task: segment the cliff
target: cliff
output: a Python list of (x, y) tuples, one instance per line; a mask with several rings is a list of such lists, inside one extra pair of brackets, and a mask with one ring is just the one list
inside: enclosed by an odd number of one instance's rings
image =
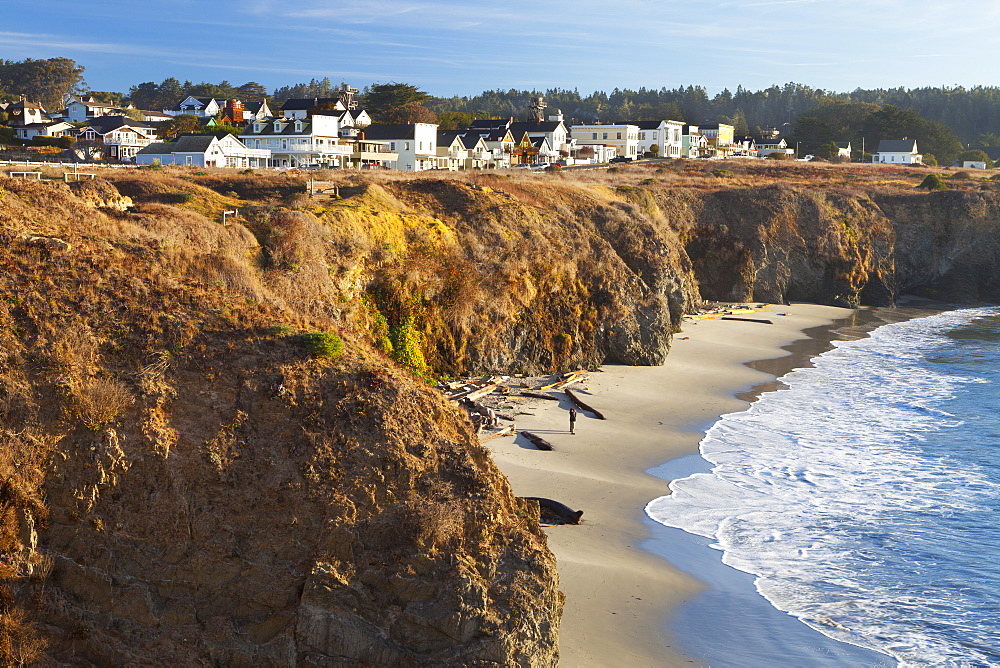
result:
[[(95, 664), (216, 662), (229, 665), (364, 662), (380, 665), (554, 665), (562, 600), (546, 537), (476, 440), (468, 421), (426, 385), (433, 377), (482, 372), (534, 373), (613, 363), (661, 364), (684, 314), (704, 299), (890, 305), (903, 290), (947, 300), (996, 299), (999, 195), (989, 181), (934, 195), (915, 190), (921, 171), (754, 166), (725, 171), (688, 160), (598, 174), (457, 175), (337, 174), (335, 195), (306, 196), (304, 181), (295, 176), (127, 170), (78, 184), (0, 179), (0, 424), (6, 446), (0, 455), (0, 651), (5, 660)], [(330, 358), (309, 353), (308, 332), (339, 334), (344, 353)], [(235, 209), (241, 213), (222, 226), (220, 213)]]

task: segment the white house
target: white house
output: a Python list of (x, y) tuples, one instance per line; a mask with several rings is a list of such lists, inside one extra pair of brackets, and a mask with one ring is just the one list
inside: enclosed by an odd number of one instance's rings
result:
[(918, 153), (917, 144), (916, 140), (905, 138), (901, 140), (880, 140), (877, 152), (872, 154), (872, 162), (883, 164), (922, 164), (922, 155)]
[(851, 142), (835, 142), (838, 150), (838, 158), (845, 158), (848, 160), (850, 160), (852, 156), (852, 147)]
[(23, 126), (40, 123), (44, 123), (49, 121), (46, 111), (41, 105), (21, 99), (17, 102), (10, 103), (6, 106), (5, 110), (8, 115), (8, 119), (7, 124), (12, 127), (19, 126)]
[(625, 123), (633, 125), (639, 128), (638, 145), (639, 156), (649, 152), (652, 145), (657, 146), (657, 156), (662, 157), (669, 157), (674, 158), (681, 157), (683, 147), (682, 132), (684, 125), (681, 121), (662, 120), (660, 121), (626, 121)]
[(437, 168), (437, 124), (415, 123), (411, 124), (372, 124), (363, 131), (366, 141), (374, 141), (388, 146), (389, 150), (398, 154), (398, 158), (395, 168), (405, 171), (420, 171)]
[(114, 109), (114, 105), (97, 101), (93, 96), (88, 96), (81, 98), (72, 98), (66, 105), (66, 119), (71, 122), (85, 122), (96, 117), (110, 115)]
[(316, 114), (308, 117), (285, 117), (266, 120), (254, 120), (248, 123), (240, 138), (248, 148), (271, 150), (270, 167), (295, 167), (309, 166), (342, 167), (348, 161), (354, 150), (350, 142), (342, 142), (339, 135), (339, 116)]
[(789, 148), (785, 138), (781, 137), (766, 137), (756, 140), (756, 145), (757, 155), (762, 158), (765, 158), (772, 154), (782, 154), (791, 157), (795, 154), (795, 149)]
[(26, 125), (14, 126), (14, 133), (17, 138), (25, 140), (30, 140), (34, 137), (39, 135), (43, 136), (60, 137), (74, 134), (76, 128), (72, 124), (61, 121), (49, 121), (51, 122), (31, 123)]
[(172, 109), (164, 109), (162, 112), (170, 116), (176, 116), (186, 114), (193, 115), (203, 118), (210, 118), (218, 115), (223, 106), (215, 98), (209, 97), (202, 97), (188, 96)]
[(639, 128), (634, 124), (586, 124), (572, 126), (570, 132), (572, 138), (582, 145), (591, 145), (602, 144), (615, 147), (617, 156), (634, 159), (639, 156), (638, 142)]
[(124, 161), (131, 161), (139, 150), (147, 146), (157, 138), (156, 129), (150, 124), (140, 121), (136, 121), (124, 116), (101, 116), (91, 120), (87, 126), (79, 130), (76, 135), (78, 141), (89, 142), (99, 142), (106, 147), (108, 159)]
[(249, 149), (238, 139), (227, 133), (221, 133), (217, 135), (205, 134), (184, 134), (168, 142), (159, 142), (148, 145), (139, 151), (136, 156), (136, 164), (184, 165), (203, 167), (220, 167), (249, 168), (266, 167), (271, 152), (265, 149)]
[(347, 110), (346, 106), (343, 104), (339, 98), (306, 98), (302, 99), (288, 99), (281, 107), (282, 115), (286, 118), (290, 118), (307, 119), (309, 110), (322, 105), (325, 107), (324, 112), (328, 115), (340, 115), (335, 112), (342, 112)]

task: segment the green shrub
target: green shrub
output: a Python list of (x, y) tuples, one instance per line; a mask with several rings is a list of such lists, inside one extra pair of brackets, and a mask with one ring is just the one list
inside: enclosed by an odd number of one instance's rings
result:
[(924, 188), (930, 191), (948, 189), (947, 184), (936, 174), (929, 174), (924, 179), (916, 188)]
[(972, 178), (972, 175), (967, 171), (958, 171), (951, 175), (949, 178), (956, 180), (967, 180)]
[(268, 334), (274, 336), (285, 336), (294, 332), (295, 328), (288, 325), (283, 324), (279, 324), (270, 327), (266, 330)]
[(306, 334), (303, 336), (307, 352), (314, 357), (325, 357), (334, 358), (338, 356), (342, 353), (343, 345), (342, 339), (337, 335), (324, 332), (314, 331)]

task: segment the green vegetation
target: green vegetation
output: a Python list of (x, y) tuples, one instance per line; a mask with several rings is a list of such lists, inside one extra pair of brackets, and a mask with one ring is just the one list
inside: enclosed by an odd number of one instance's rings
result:
[(924, 179), (917, 187), (929, 190), (929, 191), (942, 190), (948, 189), (948, 185), (936, 174), (929, 174)]
[(338, 335), (317, 331), (306, 333), (303, 337), (307, 352), (314, 357), (319, 357), (336, 358), (342, 353), (343, 347), (343, 341)]
[(976, 149), (974, 150), (967, 150), (962, 152), (956, 157), (956, 161), (961, 165), (965, 162), (981, 162), (985, 163), (987, 169), (991, 169), (994, 167), (993, 163), (985, 152), (981, 150)]

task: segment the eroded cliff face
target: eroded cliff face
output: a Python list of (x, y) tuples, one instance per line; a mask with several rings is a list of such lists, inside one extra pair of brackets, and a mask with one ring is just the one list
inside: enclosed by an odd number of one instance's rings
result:
[(74, 664), (289, 665), (331, 662), (383, 665), (555, 665), (561, 602), (555, 564), (538, 524), (479, 445), (467, 420), (434, 391), (385, 360), (345, 328), (345, 354), (335, 359), (311, 358), (303, 345), (303, 332), (333, 326), (314, 314), (319, 293), (300, 311), (293, 307), (304, 286), (284, 292), (283, 269), (264, 270), (263, 249), (248, 228), (222, 225), (186, 211), (149, 203), (126, 212), (98, 210), (63, 187), (4, 181), (0, 221), (0, 350), (1, 520), (0, 650), (6, 661), (56, 661)]
[[(656, 171), (632, 177), (444, 178), (351, 175), (341, 180), (339, 197), (306, 197), (303, 182), (285, 176), (122, 173), (78, 185), (0, 180), (0, 547), (0, 657), (9, 662), (39, 660), (97, 664), (218, 662), (238, 665), (364, 662), (380, 665), (554, 665), (561, 603), (555, 564), (543, 534), (476, 440), (467, 421), (425, 385), (428, 378), (462, 373), (555, 371), (610, 362), (661, 364), (683, 313), (703, 299), (890, 304), (902, 289), (946, 300), (996, 299), (1000, 198), (991, 188), (931, 195), (906, 189), (817, 188), (753, 184), (672, 186)], [(302, 335), (315, 330), (340, 334), (346, 352), (333, 360), (308, 356)], [(242, 215), (224, 227), (217, 214), (235, 207)]]

